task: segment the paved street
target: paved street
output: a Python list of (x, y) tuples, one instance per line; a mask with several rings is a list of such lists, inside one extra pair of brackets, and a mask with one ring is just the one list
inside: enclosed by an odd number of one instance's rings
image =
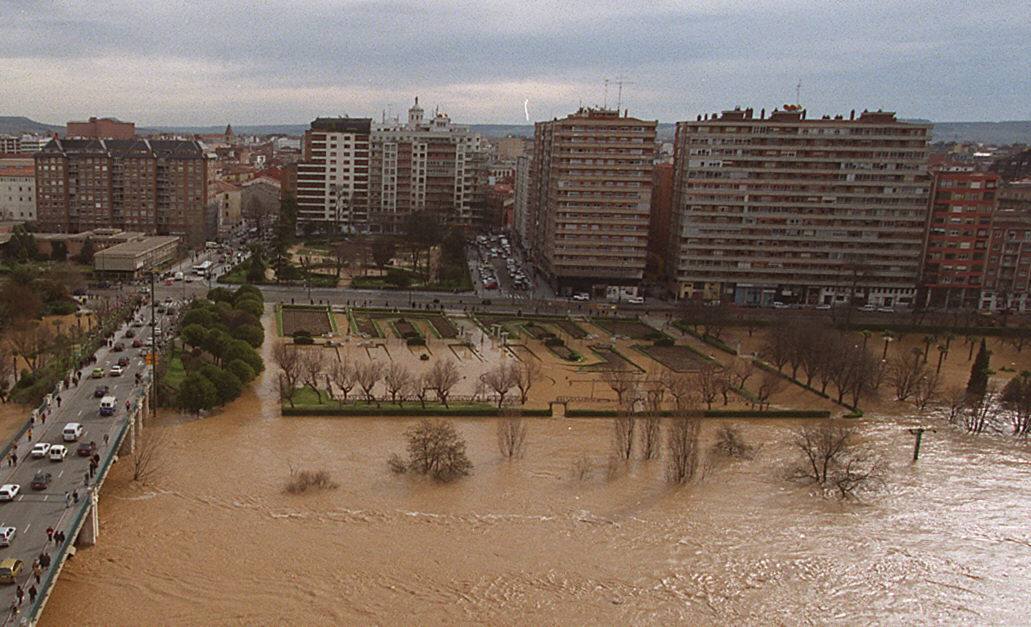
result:
[[(60, 391), (60, 407), (55, 398), (51, 403), (45, 423), (37, 419), (29, 439), (26, 432), (19, 437), (16, 444), (17, 464), (12, 467), (5, 459), (0, 470), (0, 483), (20, 485), (20, 491), (13, 501), (0, 503), (0, 524), (17, 528), (10, 547), (0, 549), (0, 559), (15, 558), (22, 560), (25, 565), (16, 582), (27, 592), (21, 611), (23, 618), (30, 608), (27, 590), (35, 583), (32, 572), (32, 562), (43, 552), (56, 553), (57, 545), (47, 542), (47, 527), (67, 533), (66, 543), (74, 543), (69, 527), (88, 498), (87, 490), (94, 490), (94, 483), (88, 480), (89, 458), (76, 455), (76, 448), (80, 442), (95, 442), (102, 466), (112, 451), (116, 437), (127, 421), (126, 400), (139, 398), (140, 388), (135, 383), (135, 375), (145, 371), (143, 349), (131, 349), (131, 340), (122, 340), (128, 325), (122, 325), (115, 337), (125, 345), (126, 350), (117, 353), (106, 347), (97, 352), (97, 364), (82, 369), (83, 376), (78, 385)], [(29, 454), (33, 445), (40, 442), (66, 445), (70, 450), (63, 462), (31, 458)], [(99, 414), (100, 399), (93, 396), (98, 385), (110, 386), (109, 394), (116, 396), (117, 402), (115, 414), (106, 418)], [(0, 610), (8, 621), (11, 616), (7, 611), (15, 597), (16, 585), (5, 585), (0, 588)], [(84, 426), (85, 432), (76, 442), (63, 442), (62, 431), (69, 422), (78, 422)], [(29, 486), (37, 472), (50, 473), (52, 478), (45, 490), (34, 490)], [(124, 373), (117, 377), (108, 376), (108, 371), (124, 355), (131, 360)], [(106, 375), (101, 379), (89, 378), (93, 367), (103, 368)], [(69, 504), (66, 495), (77, 491), (81, 505)], [(149, 335), (149, 327), (133, 328), (136, 334), (145, 338)], [(140, 314), (149, 320), (150, 308), (145, 306)], [(105, 447), (104, 436), (111, 438), (111, 444)]]

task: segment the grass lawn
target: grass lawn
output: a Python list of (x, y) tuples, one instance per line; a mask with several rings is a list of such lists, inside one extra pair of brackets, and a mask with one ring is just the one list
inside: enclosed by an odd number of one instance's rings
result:
[(165, 385), (178, 391), (182, 381), (186, 376), (186, 372), (179, 354), (175, 354), (171, 358), (166, 372), (163, 381)]

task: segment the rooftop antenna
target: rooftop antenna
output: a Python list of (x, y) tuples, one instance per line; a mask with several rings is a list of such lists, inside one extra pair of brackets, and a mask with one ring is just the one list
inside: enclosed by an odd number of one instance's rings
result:
[(604, 88), (604, 101), (603, 108), (607, 109), (607, 102), (609, 82), (610, 82), (608, 78), (603, 78)]
[(796, 86), (796, 95), (795, 104), (800, 105), (801, 105), (800, 93), (801, 87), (801, 80), (800, 78)]
[(615, 81), (618, 87), (617, 111), (622, 108), (622, 90), (624, 85), (631, 85), (635, 83), (626, 79), (628, 78), (619, 74), (615, 79)]

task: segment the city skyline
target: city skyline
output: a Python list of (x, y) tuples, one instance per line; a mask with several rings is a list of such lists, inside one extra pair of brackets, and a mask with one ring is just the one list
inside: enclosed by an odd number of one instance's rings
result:
[(560, 117), (576, 106), (605, 104), (604, 78), (609, 78), (608, 105), (616, 105), (618, 76), (625, 76), (622, 105), (639, 118), (672, 122), (737, 105), (769, 108), (793, 101), (800, 81), (801, 102), (818, 115), (866, 108), (898, 111), (900, 117), (940, 121), (1028, 119), (1031, 82), (1021, 60), (1028, 58), (1031, 26), (1018, 19), (1020, 3), (996, 2), (991, 10), (957, 3), (868, 3), (854, 7), (781, 2), (740, 3), (708, 1), (685, 7), (673, 2), (627, 7), (615, 2), (554, 6), (533, 2), (516, 5), (439, 3), (431, 8), (412, 2), (302, 3), (289, 7), (248, 7), (232, 2), (177, 6), (112, 2), (87, 9), (60, 2), (42, 8), (10, 2), (0, 3), (6, 36), (0, 46), (4, 69), (4, 112), (54, 123), (95, 113), (133, 120), (141, 126), (213, 124), (225, 119), (237, 124), (303, 123), (325, 114), (401, 115), (416, 94), (427, 106), (439, 106), (455, 120), (474, 123), (523, 124)]

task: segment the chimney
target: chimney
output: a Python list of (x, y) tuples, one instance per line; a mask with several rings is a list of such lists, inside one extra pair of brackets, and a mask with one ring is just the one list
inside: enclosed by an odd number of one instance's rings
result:
[(852, 109), (850, 115), (850, 120), (855, 120), (855, 109)]
[(761, 111), (760, 115), (760, 119), (765, 119), (765, 108), (762, 108)]
[(702, 115), (700, 114), (698, 114), (696, 120), (697, 121), (702, 121)]

